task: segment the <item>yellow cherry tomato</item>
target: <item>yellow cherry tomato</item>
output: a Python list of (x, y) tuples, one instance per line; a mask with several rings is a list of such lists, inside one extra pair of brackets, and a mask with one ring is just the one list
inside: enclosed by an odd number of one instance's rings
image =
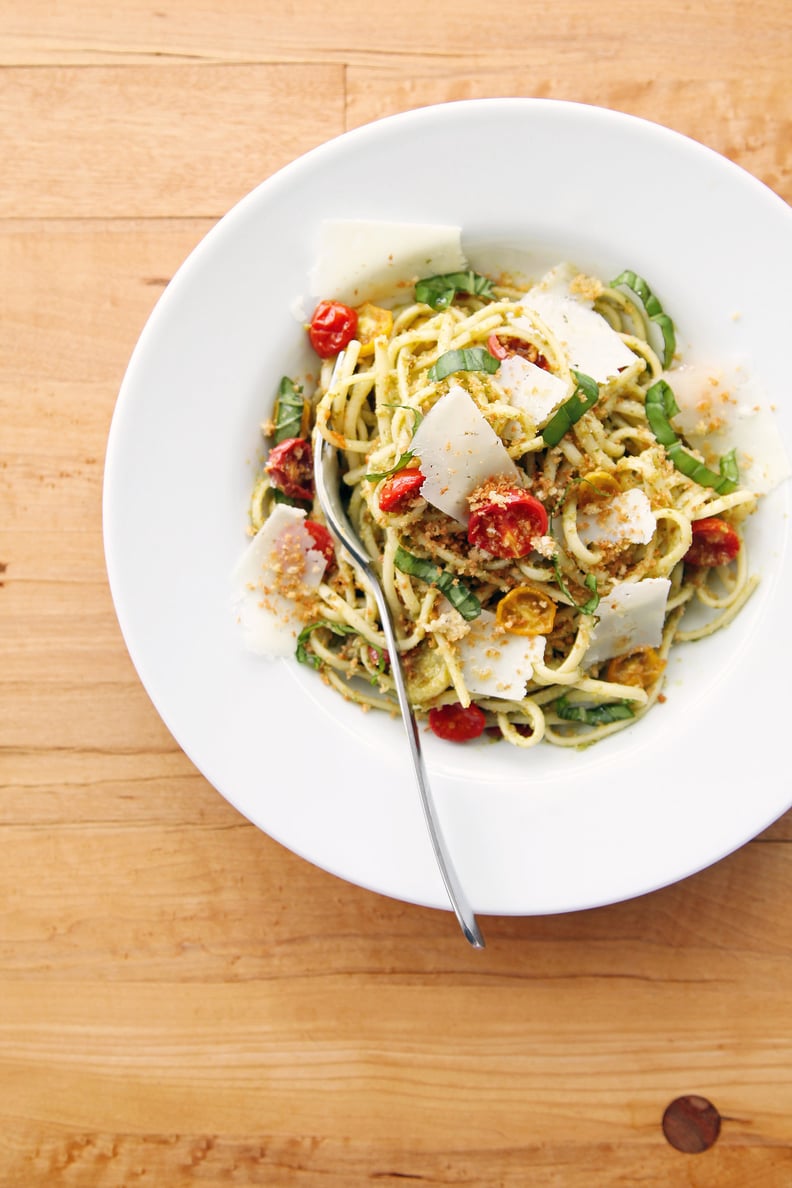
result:
[(496, 610), (497, 623), (510, 633), (525, 636), (547, 635), (553, 630), (556, 613), (556, 605), (550, 596), (537, 586), (522, 585), (512, 590), (501, 599)]
[(356, 337), (361, 344), (360, 357), (372, 356), (374, 352), (374, 341), (377, 337), (390, 335), (393, 324), (393, 317), (391, 311), (367, 302), (357, 309), (358, 319)]
[(648, 689), (658, 680), (666, 665), (654, 648), (645, 647), (611, 659), (607, 666), (605, 679), (609, 682)]
[(583, 476), (578, 487), (577, 505), (581, 508), (593, 503), (606, 499), (618, 493), (620, 489), (619, 483), (613, 474), (604, 470), (596, 470)]

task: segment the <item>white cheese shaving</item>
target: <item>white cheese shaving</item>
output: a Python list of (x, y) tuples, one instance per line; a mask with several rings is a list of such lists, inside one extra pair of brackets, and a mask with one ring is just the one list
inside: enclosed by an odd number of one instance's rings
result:
[(541, 425), (569, 394), (568, 384), (556, 376), (519, 355), (515, 354), (504, 358), (494, 378), (503, 390), (508, 402), (528, 415), (535, 426)]
[(310, 274), (309, 282), (312, 295), (319, 299), (334, 299), (356, 306), (365, 300), (375, 301), (395, 295), (398, 288), (412, 284), (418, 279), (438, 274), (463, 270), (469, 267), (461, 246), (461, 228), (456, 226), (344, 219), (322, 221), (316, 262)]
[(472, 695), (512, 700), (523, 699), (526, 685), (533, 675), (534, 665), (542, 661), (546, 642), (545, 636), (526, 637), (506, 632), (496, 625), (496, 615), (485, 610), (470, 625), (470, 630), (457, 645), (458, 656), (467, 688)]
[(286, 589), (296, 597), (308, 595), (318, 587), (326, 568), (326, 559), (315, 547), (314, 541), (304, 524), (306, 512), (280, 503), (253, 538), (233, 571), (233, 601), (246, 646), (252, 652), (273, 657), (293, 655), (297, 635), (305, 623), (296, 600), (282, 592)]
[(420, 469), (426, 477), (420, 492), (424, 499), (462, 524), (467, 525), (469, 519), (468, 496), (489, 478), (502, 477), (519, 480), (519, 472), (500, 439), (468, 393), (460, 385), (453, 385), (436, 403), (423, 419), (413, 438), (412, 447), (420, 460)]
[(680, 411), (671, 422), (716, 470), (720, 456), (736, 447), (740, 485), (757, 494), (766, 494), (792, 474), (792, 467), (774, 415), (758, 383), (737, 366), (727, 371), (692, 362), (663, 375), (674, 393)]
[(661, 642), (667, 601), (671, 583), (667, 578), (646, 578), (639, 581), (617, 583), (608, 595), (601, 599), (596, 611), (598, 618), (582, 663), (586, 667), (642, 647), (657, 647)]
[(633, 488), (605, 500), (592, 501), (584, 509), (579, 509), (577, 527), (579, 538), (587, 545), (594, 543), (649, 543), (654, 535), (656, 523), (649, 500), (644, 492), (638, 488)]
[[(636, 356), (602, 316), (594, 310), (592, 302), (570, 288), (571, 281), (576, 274), (570, 265), (560, 265), (549, 273), (521, 299), (521, 305), (538, 316), (550, 330), (567, 356), (569, 366), (589, 376), (598, 383), (603, 383), (623, 369), (635, 363)], [(514, 324), (531, 328), (530, 321), (517, 319)]]

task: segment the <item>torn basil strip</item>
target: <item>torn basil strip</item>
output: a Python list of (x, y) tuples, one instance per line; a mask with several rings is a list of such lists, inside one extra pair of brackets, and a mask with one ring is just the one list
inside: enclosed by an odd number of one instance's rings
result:
[(384, 472), (370, 473), (365, 476), (366, 480), (372, 482), (376, 482), (389, 477), (408, 467), (413, 460), (415, 455), (413, 450), (408, 450), (401, 455), (393, 467)]
[(415, 285), (415, 301), (428, 305), (436, 311), (444, 310), (451, 304), (457, 292), (493, 299), (494, 295), (492, 281), (488, 278), (468, 269), (468, 271), (436, 275), (422, 280)]
[(560, 590), (569, 600), (571, 605), (583, 614), (594, 615), (600, 603), (600, 597), (597, 586), (596, 576), (592, 573), (587, 574), (584, 580), (585, 587), (591, 592), (591, 597), (581, 604), (576, 603), (564, 580), (560, 565), (559, 556), (557, 552), (552, 559), (555, 579)]
[(493, 374), (497, 371), (501, 362), (485, 348), (478, 347), (453, 349), (440, 356), (428, 372), (428, 377), (431, 382), (437, 382), (458, 371), (482, 371)]
[(616, 721), (634, 718), (634, 712), (629, 702), (621, 701), (592, 706), (570, 703), (565, 694), (554, 702), (554, 708), (559, 717), (564, 720), (582, 723), (593, 726), (608, 724)]
[(592, 572), (585, 576), (584, 582), (585, 586), (591, 592), (591, 596), (584, 604), (579, 604), (578, 608), (582, 614), (593, 615), (596, 611), (599, 605), (600, 597), (598, 590), (596, 577)]
[(622, 285), (630, 290), (642, 303), (649, 319), (657, 325), (661, 332), (663, 341), (663, 366), (668, 368), (671, 364), (676, 347), (676, 339), (674, 323), (664, 311), (660, 302), (643, 277), (630, 270), (625, 270), (611, 282), (610, 288), (616, 288)]
[(296, 384), (288, 377), (284, 376), (280, 382), (275, 409), (275, 427), (273, 437), (275, 445), (285, 440), (303, 436), (303, 423), (305, 404), (302, 387)]
[(426, 559), (418, 558), (398, 545), (394, 557), (394, 563), (397, 569), (406, 574), (420, 579), (430, 585), (436, 586), (467, 622), (476, 618), (481, 614), (481, 604), (474, 594), (453, 574), (442, 569)]
[(673, 391), (665, 380), (658, 380), (646, 391), (645, 404), (646, 416), (653, 433), (660, 444), (664, 446), (669, 459), (679, 471), (700, 485), (713, 489), (719, 494), (727, 494), (738, 488), (736, 453), (732, 450), (721, 458), (719, 472), (714, 472), (684, 447), (670, 422), (670, 418), (679, 412)]
[(735, 490), (739, 484), (720, 472), (714, 472), (683, 447), (682, 443), (678, 442), (666, 448), (668, 456), (678, 470), (700, 485), (711, 488), (721, 495), (727, 494)]
[(679, 412), (673, 391), (666, 381), (658, 380), (647, 390), (645, 400), (645, 410), (648, 422), (657, 441), (665, 447), (671, 446), (680, 441), (669, 419)]
[(395, 409), (402, 409), (413, 414), (414, 418), (413, 432), (416, 432), (423, 419), (423, 415), (419, 409), (415, 408), (411, 405), (399, 403), (387, 403), (384, 407)]
[(319, 628), (326, 628), (336, 635), (343, 636), (357, 633), (356, 629), (347, 624), (324, 619), (308, 624), (297, 636), (296, 658), (299, 662), (308, 664), (315, 668), (319, 668), (322, 662), (319, 657), (307, 651), (306, 644), (311, 634)]
[(595, 380), (581, 372), (572, 369), (572, 373), (577, 386), (572, 395), (560, 405), (543, 430), (542, 435), (545, 445), (549, 447), (557, 445), (566, 433), (596, 402), (599, 397), (599, 388)]

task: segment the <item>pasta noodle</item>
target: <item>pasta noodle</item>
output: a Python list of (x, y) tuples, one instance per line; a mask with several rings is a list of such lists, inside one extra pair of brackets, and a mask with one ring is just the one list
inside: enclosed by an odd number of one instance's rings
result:
[[(625, 363), (597, 381), (574, 366), (562, 335), (528, 291), (506, 280), (489, 284), (483, 293), (459, 291), (440, 309), (418, 298), (386, 310), (369, 342), (360, 334), (324, 360), (309, 410), (315, 431), (339, 448), (349, 518), (376, 563), (397, 627), (410, 697), (419, 715), (451, 713), (453, 737), (453, 714), (475, 709), (475, 729), (524, 749), (541, 742), (569, 748), (597, 741), (636, 722), (660, 701), (670, 648), (724, 628), (742, 608), (758, 580), (750, 574), (742, 532), (743, 519), (756, 508), (757, 495), (741, 487), (726, 459), (719, 471), (674, 433), (666, 392), (673, 373), (652, 341), (671, 324), (639, 290), (573, 275), (567, 297), (596, 314), (628, 352)], [(301, 613), (301, 654), (339, 693), (367, 708), (396, 711), (392, 680), (374, 599), (340, 547)], [(506, 470), (479, 483), (456, 518), (425, 496), (430, 487), (429, 416), (444, 400), (470, 401), (463, 407), (492, 431)], [(652, 645), (594, 648), (609, 598), (639, 589), (667, 591)], [(531, 674), (513, 694), (508, 678), (486, 690), (480, 652), (472, 667), (466, 649), (487, 624), (489, 655), (507, 644), (523, 649), (516, 669)], [(504, 359), (515, 359), (533, 384), (539, 371), (564, 385), (564, 397), (549, 411), (521, 397), (517, 384), (504, 381)], [(265, 469), (251, 494), (251, 530), (259, 531), (282, 494)], [(510, 547), (526, 526), (510, 516), (514, 490), (540, 504), (546, 521), (533, 522), (531, 548)], [(701, 521), (718, 525), (705, 540), (705, 560), (694, 564), (691, 547)], [(297, 500), (314, 523), (322, 520), (318, 506)], [(732, 544), (728, 555), (717, 551), (721, 536)], [(702, 622), (687, 625), (693, 606)], [(505, 546), (484, 547), (506, 535)]]

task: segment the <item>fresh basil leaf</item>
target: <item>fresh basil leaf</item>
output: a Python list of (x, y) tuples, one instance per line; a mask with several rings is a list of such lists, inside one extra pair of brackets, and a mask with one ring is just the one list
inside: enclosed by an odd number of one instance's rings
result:
[(494, 298), (492, 280), (470, 270), (465, 272), (457, 272), (437, 275), (421, 280), (415, 285), (415, 301), (428, 305), (437, 312), (446, 309), (452, 302), (456, 293), (461, 292), (490, 299)]
[(566, 433), (596, 402), (599, 396), (599, 388), (596, 382), (589, 376), (573, 369), (572, 372), (577, 386), (572, 395), (559, 407), (543, 430), (542, 435), (545, 445), (549, 447), (557, 445)]
[(584, 580), (585, 587), (592, 592), (592, 597), (582, 604), (577, 604), (571, 594), (563, 578), (560, 567), (559, 556), (556, 552), (552, 560), (555, 580), (561, 591), (581, 613), (593, 615), (596, 611), (601, 600), (597, 588), (597, 581), (595, 575), (591, 573), (587, 574)]
[(737, 489), (738, 483), (721, 473), (714, 472), (683, 447), (680, 441), (666, 448), (670, 459), (678, 470), (700, 485), (713, 489), (719, 494), (727, 494)]
[(592, 726), (606, 724), (616, 721), (633, 718), (634, 712), (629, 702), (621, 701), (593, 706), (586, 706), (569, 703), (567, 696), (564, 695), (555, 701), (554, 707), (559, 717), (565, 720), (579, 722)]
[(631, 270), (625, 270), (611, 282), (611, 287), (616, 288), (621, 285), (631, 290), (639, 299), (642, 303), (649, 319), (659, 327), (663, 340), (663, 366), (667, 368), (671, 364), (676, 347), (676, 340), (674, 324), (672, 320), (664, 311), (658, 299), (649, 286), (646, 280)]
[(584, 614), (593, 615), (599, 606), (600, 598), (597, 587), (597, 581), (594, 574), (589, 573), (584, 580), (584, 584), (592, 593), (592, 597), (588, 599), (585, 603), (579, 605), (578, 609)]
[(552, 558), (555, 580), (561, 591), (570, 601), (574, 605), (576, 605), (562, 575), (560, 565), (558, 552)]
[(304, 412), (304, 399), (302, 387), (296, 384), (288, 377), (284, 376), (280, 382), (275, 410), (275, 418), (274, 443), (278, 444), (284, 440), (302, 436), (302, 424)]
[(677, 435), (670, 422), (670, 418), (680, 412), (673, 391), (666, 381), (658, 380), (647, 390), (645, 400), (645, 408), (647, 419), (654, 435), (658, 442), (666, 447), (673, 445), (679, 442)]
[(307, 625), (297, 636), (296, 659), (301, 663), (306, 663), (318, 669), (321, 665), (321, 661), (319, 657), (307, 651), (306, 644), (311, 633), (319, 628), (325, 628), (339, 636), (343, 636), (356, 633), (355, 629), (349, 625), (328, 620), (319, 620)]
[(441, 355), (430, 369), (427, 376), (431, 382), (437, 382), (451, 374), (460, 371), (482, 371), (493, 374), (498, 370), (500, 363), (486, 348), (478, 347), (454, 349)]
[[(368, 481), (375, 482), (388, 477), (408, 467), (415, 455), (413, 450), (408, 450), (402, 454), (393, 467), (384, 472), (372, 473), (365, 476)], [(414, 421), (413, 432), (416, 432), (423, 418), (423, 414), (418, 409), (406, 404), (395, 403), (384, 405), (389, 408), (401, 408), (414, 414)]]
[(409, 450), (402, 454), (394, 466), (385, 472), (372, 473), (365, 476), (366, 480), (371, 482), (375, 482), (388, 477), (408, 467), (414, 457), (414, 450)]
[(416, 577), (440, 589), (449, 601), (468, 622), (476, 618), (481, 614), (481, 604), (474, 594), (453, 574), (422, 558), (417, 557), (398, 545), (394, 558), (396, 568), (410, 576)]
[(736, 454), (733, 450), (720, 459), (720, 473), (714, 472), (685, 448), (668, 419), (679, 411), (672, 389), (664, 380), (658, 380), (646, 391), (645, 406), (648, 423), (658, 442), (665, 447), (668, 457), (679, 471), (700, 485), (713, 489), (719, 494), (727, 494), (735, 490), (738, 485)]
[(410, 412), (414, 415), (414, 419), (413, 432), (416, 432), (423, 419), (423, 414), (417, 409), (410, 405), (398, 403), (391, 403), (383, 405), (384, 407), (396, 409), (403, 409)]

